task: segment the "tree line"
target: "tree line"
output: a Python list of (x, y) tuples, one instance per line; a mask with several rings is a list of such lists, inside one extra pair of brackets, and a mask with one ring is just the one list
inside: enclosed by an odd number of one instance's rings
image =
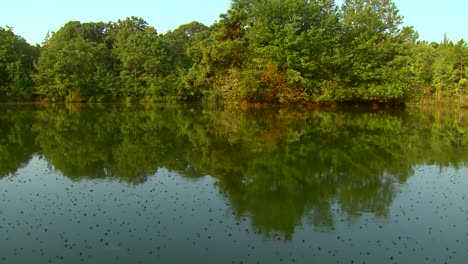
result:
[(390, 0), (345, 0), (340, 7), (332, 0), (233, 0), (227, 12), (220, 15), (219, 21), (210, 26), (194, 21), (162, 35), (140, 17), (131, 17), (113, 22), (86, 22), (70, 21), (57, 31), (49, 34), (41, 45), (31, 46), (11, 28), (0, 28), (0, 101), (34, 100), (78, 102), (93, 102), (119, 100), (185, 100), (200, 99), (241, 103), (278, 103), (301, 102), (327, 103), (331, 102), (386, 103), (399, 104), (424, 98), (463, 97), (463, 91), (468, 85), (466, 62), (468, 57), (468, 44), (462, 40), (455, 43), (445, 37), (440, 43), (420, 41), (412, 27), (404, 26), (397, 6)]

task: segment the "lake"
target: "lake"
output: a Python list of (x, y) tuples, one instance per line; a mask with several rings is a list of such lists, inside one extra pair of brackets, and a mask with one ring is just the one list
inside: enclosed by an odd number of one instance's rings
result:
[(181, 105), (110, 105), (0, 105), (0, 263), (323, 263), (466, 263), (468, 253), (468, 110), (440, 108), (408, 108), (400, 110), (388, 110), (353, 108), (329, 110), (313, 110), (277, 107), (242, 110), (223, 106)]

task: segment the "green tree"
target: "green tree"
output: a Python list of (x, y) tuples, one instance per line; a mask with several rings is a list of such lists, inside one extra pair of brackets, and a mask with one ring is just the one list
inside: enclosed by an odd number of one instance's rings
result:
[(178, 69), (180, 68), (186, 70), (192, 66), (193, 62), (192, 58), (188, 55), (188, 49), (193, 46), (195, 42), (200, 40), (206, 37), (209, 28), (203, 24), (195, 21), (179, 26), (176, 30), (170, 31), (163, 35), (163, 40), (167, 48), (168, 55), (170, 56), (171, 63), (174, 68)]
[(329, 103), (344, 102), (401, 104), (413, 99), (433, 95), (437, 98), (459, 96), (462, 102), (465, 88), (468, 84), (466, 62), (468, 55), (468, 45), (462, 40), (455, 44), (446, 38), (440, 44), (417, 42), (417, 36), (412, 27), (404, 27), (397, 7), (392, 0), (345, 0), (340, 7), (332, 0), (233, 0), (230, 7), (215, 24), (209, 27), (194, 21), (161, 35), (142, 18), (131, 17), (115, 22), (84, 23), (71, 21), (45, 39), (42, 47), (32, 47), (23, 39), (15, 35), (11, 29), (0, 28), (0, 100), (32, 99), (36, 95), (45, 100), (60, 101), (89, 101), (119, 98), (157, 100), (220, 99), (224, 101), (240, 103), (274, 103), (297, 102)]
[(14, 34), (13, 29), (8, 27), (7, 29), (0, 27), (0, 100), (29, 100), (33, 98), (34, 94), (33, 83), (30, 76), (33, 71), (33, 61), (38, 57), (38, 47), (34, 47), (28, 44), (26, 40)]
[(212, 28), (210, 37), (201, 42), (194, 56), (195, 63), (188, 75), (189, 85), (230, 101), (244, 100), (254, 102), (331, 101), (404, 102), (410, 98), (413, 78), (409, 71), (411, 58), (409, 52), (412, 48), (417, 36), (410, 27), (401, 27), (402, 19), (394, 3), (388, 0), (378, 0), (368, 1), (360, 0), (344, 2), (341, 12), (332, 0), (313, 1), (296, 0), (278, 1), (263, 1), (237, 0), (232, 2), (231, 7)]
[(402, 18), (395, 4), (389, 0), (345, 0), (342, 8), (344, 29), (340, 57), (344, 59), (342, 63), (344, 69), (340, 71), (343, 75), (340, 79), (344, 81), (348, 89), (344, 90), (344, 94), (338, 97), (350, 99), (384, 102), (403, 102), (408, 99), (411, 87), (411, 81), (409, 73), (409, 64), (411, 60), (409, 52), (417, 37), (410, 27), (402, 27)]
[(333, 49), (334, 36), (338, 27), (337, 9), (333, 1), (303, 1), (299, 0), (279, 1), (260, 1), (238, 0), (232, 2), (231, 7), (226, 14), (221, 15), (221, 21), (212, 27), (212, 33), (209, 38), (200, 43), (194, 66), (189, 74), (192, 78), (191, 84), (219, 97), (233, 101), (242, 100), (264, 102), (290, 101), (296, 98), (304, 98), (315, 82), (327, 76), (325, 66), (327, 56)]
[(455, 67), (457, 71), (458, 78), (456, 78), (456, 91), (460, 98), (460, 103), (464, 103), (463, 99), (466, 86), (468, 86), (468, 68), (466, 67), (468, 62), (468, 46), (466, 42), (462, 39), (456, 44), (454, 48), (455, 58), (456, 62)]
[[(207, 37), (203, 36), (200, 41), (195, 41), (188, 51), (194, 62), (186, 77), (186, 84), (188, 88), (196, 93), (202, 94), (206, 97), (226, 100), (231, 101), (236, 101), (239, 95), (238, 78), (238, 74), (242, 69), (245, 62), (249, 60), (249, 55), (246, 51), (247, 45), (245, 38), (245, 28), (248, 23), (247, 18), (243, 9), (230, 8), (226, 14), (221, 14), (219, 22), (210, 27), (210, 35)], [(237, 1), (233, 1), (232, 6), (236, 5)]]
[(433, 65), (436, 58), (436, 54), (437, 44), (423, 41), (417, 43), (414, 47), (411, 52), (412, 61), (410, 66), (413, 77), (414, 88), (419, 96), (422, 97), (431, 96), (433, 92), (432, 81), (434, 77), (434, 72)]
[(36, 65), (37, 73), (33, 75), (36, 85), (38, 94), (45, 99), (49, 100), (84, 101), (88, 100), (92, 97), (102, 97), (109, 94), (111, 88), (115, 82), (113, 67), (113, 61), (111, 54), (104, 41), (107, 25), (103, 23), (87, 23), (83, 24), (75, 21), (68, 23), (56, 33), (53, 33), (50, 39), (42, 48), (40, 57)]
[(298, 98), (302, 99), (307, 98), (315, 92), (321, 82), (333, 79), (333, 75), (331, 71), (331, 58), (337, 43), (337, 36), (340, 30), (338, 10), (333, 1), (326, 0), (320, 1), (290, 0), (286, 1), (263, 1), (255, 2), (250, 9), (249, 18), (252, 22), (246, 33), (246, 37), (249, 44), (249, 54), (251, 58), (247, 75), (254, 74), (258, 82), (251, 82), (249, 76), (243, 77), (248, 81), (243, 83), (244, 88), (247, 93), (253, 92), (255, 96), (262, 93), (269, 97), (268, 101), (291, 101)]
[(147, 95), (150, 96), (161, 97), (167, 95), (168, 86), (164, 82), (164, 77), (168, 74), (166, 50), (161, 38), (153, 27), (148, 26), (146, 22), (140, 18), (132, 17), (125, 20), (117, 22), (116, 27), (117, 31), (112, 51), (114, 55), (119, 61), (119, 74), (122, 86), (121, 95), (127, 97), (133, 97), (140, 98)]
[[(462, 53), (457, 56), (456, 47), (445, 35), (443, 41), (438, 45), (436, 59), (433, 66), (434, 74), (432, 84), (435, 89), (435, 96), (439, 101), (442, 97), (449, 96), (453, 96), (457, 94), (457, 90), (459, 81), (463, 75), (463, 71), (460, 71), (460, 65), (463, 70), (464, 61)], [(462, 43), (458, 49), (461, 52)]]
[(189, 69), (193, 66), (196, 56), (192, 52), (193, 58), (190, 54), (190, 49), (195, 46), (201, 41), (209, 36), (209, 28), (203, 24), (195, 21), (182, 25), (173, 31), (170, 31), (163, 35), (163, 41), (166, 48), (168, 57), (167, 61), (170, 72), (168, 76), (166, 77), (168, 85), (172, 85), (172, 96), (178, 99), (187, 99), (199, 97), (201, 95), (193, 90), (187, 83), (187, 76)]

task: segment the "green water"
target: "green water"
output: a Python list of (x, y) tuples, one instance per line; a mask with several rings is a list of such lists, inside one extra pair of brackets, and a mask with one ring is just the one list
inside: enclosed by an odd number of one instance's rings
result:
[(411, 109), (387, 111), (371, 109), (353, 109), (329, 111), (270, 108), (244, 110), (196, 105), (161, 106), (84, 105), (35, 106), (31, 105), (0, 105), (0, 263), (322, 263), (466, 263), (468, 253), (468, 111), (440, 109)]

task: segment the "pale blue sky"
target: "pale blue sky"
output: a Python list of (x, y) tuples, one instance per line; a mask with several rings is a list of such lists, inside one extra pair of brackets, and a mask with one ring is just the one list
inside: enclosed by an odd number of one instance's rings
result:
[[(41, 43), (48, 30), (56, 31), (68, 21), (77, 20), (82, 22), (113, 21), (130, 16), (140, 16), (161, 33), (165, 33), (168, 30), (177, 28), (179, 25), (196, 20), (210, 26), (222, 14), (229, 8), (230, 0), (142, 0), (138, 1), (106, 0), (83, 0), (77, 1), (55, 0), (4, 0), (0, 7), (0, 26), (12, 26), (16, 34), (22, 36), (32, 44)], [(442, 1), (428, 0), (394, 0), (405, 19), (405, 25), (413, 25), (420, 35), (420, 39), (440, 42), (445, 32), (451, 40), (457, 41), (462, 38), (468, 41), (468, 0), (446, 0)]]

